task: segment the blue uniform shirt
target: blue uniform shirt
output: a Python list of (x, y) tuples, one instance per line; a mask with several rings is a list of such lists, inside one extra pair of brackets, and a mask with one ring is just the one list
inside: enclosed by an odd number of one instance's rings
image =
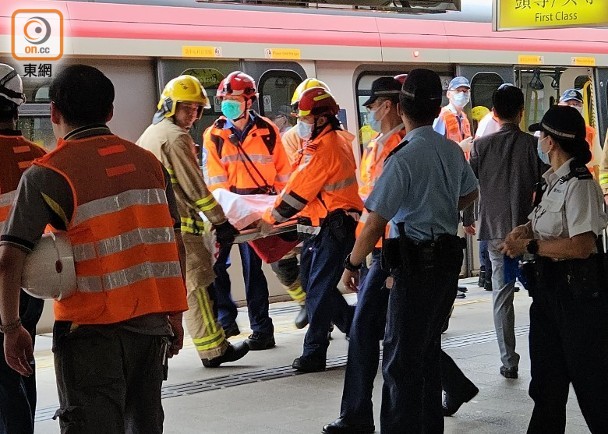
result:
[(433, 130), (432, 126), (423, 126), (410, 131), (403, 139), (409, 142), (386, 161), (384, 169), (365, 205), (368, 210), (376, 212), (392, 223), (391, 232), (395, 232), (394, 225), (404, 221), (406, 235), (413, 240), (420, 241), (429, 240), (441, 234), (456, 235), (459, 221), (458, 201), (460, 197), (469, 194), (478, 188), (478, 182), (460, 147), (454, 142), (447, 139)]

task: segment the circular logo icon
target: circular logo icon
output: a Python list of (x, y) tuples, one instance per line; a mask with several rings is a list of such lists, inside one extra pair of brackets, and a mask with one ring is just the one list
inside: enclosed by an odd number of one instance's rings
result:
[(50, 38), (51, 34), (51, 27), (48, 21), (41, 17), (30, 17), (26, 22), (24, 26), (24, 31), (23, 31), (25, 39), (30, 43), (35, 45), (39, 45), (44, 43)]

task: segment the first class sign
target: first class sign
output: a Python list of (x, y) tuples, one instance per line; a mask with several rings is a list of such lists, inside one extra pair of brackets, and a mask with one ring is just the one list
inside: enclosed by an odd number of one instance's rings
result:
[(493, 7), (493, 25), (495, 31), (507, 30), (553, 28), (570, 27), (601, 27), (608, 26), (608, 0), (494, 0)]

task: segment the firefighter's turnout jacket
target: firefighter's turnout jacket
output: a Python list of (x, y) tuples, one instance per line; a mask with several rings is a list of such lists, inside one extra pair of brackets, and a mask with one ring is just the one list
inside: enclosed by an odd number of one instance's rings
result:
[(172, 119), (166, 118), (157, 124), (151, 124), (137, 141), (138, 145), (152, 152), (168, 171), (170, 175), (181, 219), (181, 232), (197, 235), (205, 232), (203, 220), (200, 214), (201, 211), (212, 224), (220, 224), (227, 221), (222, 208), (211, 193), (203, 179), (201, 170), (197, 160), (194, 142), (188, 132), (173, 123)]

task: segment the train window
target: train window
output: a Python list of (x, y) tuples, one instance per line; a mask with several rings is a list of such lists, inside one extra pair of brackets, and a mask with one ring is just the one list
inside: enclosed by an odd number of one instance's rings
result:
[(19, 120), (17, 125), (25, 137), (48, 151), (56, 148), (56, 140), (54, 135), (50, 118), (49, 92), (50, 78), (46, 77), (24, 76), (23, 81), (24, 92), (26, 96), (26, 103), (19, 107)]
[(480, 72), (475, 74), (471, 80), (471, 107), (483, 106), (491, 110), (492, 106), (492, 96), (495, 90), (504, 82), (500, 75), (494, 72)]
[(294, 71), (288, 70), (270, 69), (262, 74), (259, 80), (258, 86), (259, 98), (259, 109), (261, 114), (273, 120), (277, 119), (277, 125), (282, 132), (295, 124), (295, 118), (291, 117), (291, 98), (296, 88), (302, 81), (302, 77)]

